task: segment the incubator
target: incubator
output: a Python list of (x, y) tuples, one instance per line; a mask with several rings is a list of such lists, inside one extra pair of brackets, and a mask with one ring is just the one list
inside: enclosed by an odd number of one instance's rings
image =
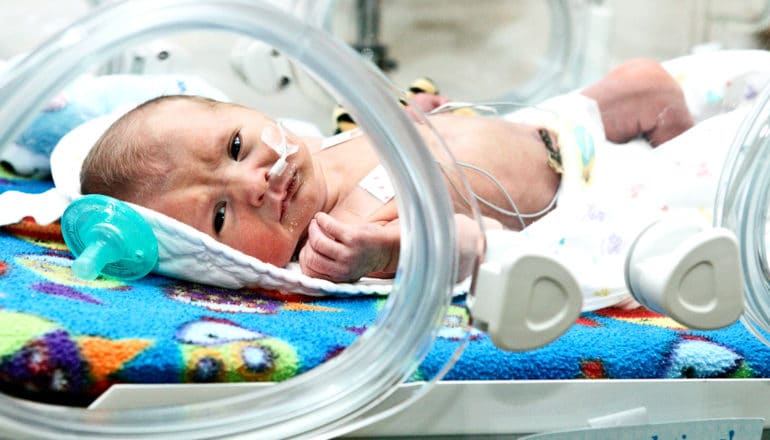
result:
[[(239, 392), (225, 391), (221, 399), (185, 402), (181, 405), (121, 410), (61, 408), (0, 395), (0, 432), (51, 439), (65, 434), (73, 437), (200, 438), (240, 436), (257, 438), (331, 437), (347, 433), (392, 415), (426, 394), (457, 360), (464, 346), (440, 355), (439, 366), (415, 380), (415, 374), (434, 342), (455, 293), (465, 293), (472, 319), (455, 327), (454, 337), (467, 343), (478, 328), (488, 333), (498, 346), (511, 350), (531, 350), (555, 340), (574, 324), (584, 307), (583, 295), (572, 269), (550, 251), (533, 245), (522, 235), (484, 229), (476, 196), (464, 176), (464, 165), (456, 160), (427, 118), (419, 112), (411, 122), (398, 101), (407, 97), (348, 48), (311, 23), (303, 22), (266, 3), (243, 0), (171, 0), (163, 2), (138, 0), (104, 6), (60, 33), (0, 77), (0, 146), (8, 143), (58, 89), (95, 63), (137, 43), (168, 33), (200, 29), (229, 32), (256, 39), (276, 49), (304, 69), (350, 111), (370, 143), (374, 145), (384, 173), (392, 184), (400, 219), (401, 253), (393, 282), (367, 280), (370, 284), (322, 282), (227, 251), (219, 243), (151, 210), (97, 196), (78, 197), (63, 214), (62, 232), (76, 258), (71, 270), (84, 279), (94, 278), (97, 273), (130, 280), (151, 271), (227, 287), (241, 287), (250, 283), (302, 293), (343, 295), (389, 293), (375, 321), (353, 344), (314, 369), (280, 383)], [(762, 155), (770, 138), (770, 89), (764, 89), (734, 143), (720, 185), (713, 225), (689, 219), (663, 219), (650, 224), (633, 245), (622, 274), (636, 298), (645, 305), (695, 327), (716, 328), (730, 324), (743, 313), (742, 290), (747, 289), (745, 321), (761, 339), (770, 322), (766, 309), (765, 229), (768, 174)], [(267, 177), (279, 179), (292, 168), (286, 164), (304, 153), (290, 138), (289, 122), (276, 121), (259, 133), (260, 142), (272, 149), (275, 157)], [(571, 131), (580, 145), (591, 144), (581, 129)], [(180, 258), (191, 249), (206, 249), (210, 255)], [(530, 220), (512, 204), (520, 222)], [(470, 221), (459, 226), (457, 214)], [(395, 389), (412, 378), (410, 386)]]
[[(415, 195), (399, 199), (399, 210), (413, 214), (402, 216), (402, 235), (418, 237), (421, 249), (402, 249), (398, 277), (388, 304), (357, 344), (315, 369), (282, 384), (212, 403), (200, 403), (154, 410), (94, 411), (38, 406), (3, 396), (3, 429), (34, 436), (59, 436), (66, 431), (79, 437), (113, 435), (186, 437), (207, 437), (239, 434), (266, 437), (290, 437), (306, 433), (329, 436), (345, 431), (371, 417), (363, 414), (382, 400), (392, 386), (404, 381), (428, 350), (438, 321), (443, 317), (451, 294), (455, 267), (454, 228), (447, 227), (445, 213), (451, 209), (433, 160), (404, 114), (385, 79), (358, 61), (357, 55), (312, 26), (300, 22), (270, 6), (248, 1), (203, 2), (197, 1), (163, 2), (127, 2), (104, 7), (52, 39), (49, 43), (19, 63), (3, 81), (3, 120), (5, 139), (15, 138), (15, 127), (24, 127), (32, 114), (9, 110), (23, 105), (37, 109), (61, 84), (69, 82), (98, 58), (166, 32), (205, 28), (228, 30), (265, 41), (314, 73), (318, 80), (335, 91), (340, 101), (353, 110), (357, 120), (376, 145), (389, 145), (394, 149), (382, 157), (398, 193)], [(405, 330), (391, 344), (380, 343), (395, 327)], [(428, 275), (418, 268), (425, 261), (431, 261), (437, 268)], [(404, 129), (384, 130), (383, 121), (391, 121)], [(364, 94), (356, 84), (368, 84)], [(409, 144), (411, 151), (397, 150)], [(373, 417), (384, 417), (386, 410)]]

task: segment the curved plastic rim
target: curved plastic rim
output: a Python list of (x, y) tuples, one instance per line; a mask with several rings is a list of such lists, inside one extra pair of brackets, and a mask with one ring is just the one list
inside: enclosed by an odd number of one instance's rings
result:
[[(32, 436), (47, 438), (97, 438), (130, 436), (134, 438), (206, 438), (249, 433), (260, 438), (295, 437), (304, 433), (327, 434), (384, 398), (396, 386), (408, 378), (430, 347), (448, 306), (455, 269), (453, 228), (449, 228), (452, 210), (441, 176), (422, 140), (389, 91), (387, 80), (360, 60), (352, 50), (323, 33), (267, 5), (251, 0), (137, 0), (104, 6), (55, 37), (0, 78), (0, 146), (14, 138), (46, 100), (85, 69), (134, 44), (174, 32), (193, 30), (219, 30), (246, 35), (268, 43), (304, 66), (340, 96), (378, 148), (382, 160), (397, 189), (404, 242), (412, 244), (402, 252), (395, 290), (374, 325), (346, 351), (332, 360), (294, 379), (250, 394), (212, 402), (152, 410), (90, 411), (37, 404), (0, 395), (0, 426)], [(423, 271), (425, 261), (431, 261), (432, 271)]]
[(767, 336), (770, 331), (770, 268), (767, 257), (767, 235), (766, 226), (770, 193), (770, 87), (766, 87), (749, 114), (744, 120), (726, 159), (720, 181), (715, 204), (714, 222), (718, 226), (726, 227), (735, 233), (739, 243), (746, 301), (745, 308), (741, 321), (756, 336), (766, 344), (770, 346)]

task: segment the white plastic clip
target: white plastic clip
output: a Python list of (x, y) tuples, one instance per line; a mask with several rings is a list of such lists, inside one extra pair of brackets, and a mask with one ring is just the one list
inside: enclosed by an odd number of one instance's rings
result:
[(518, 233), (511, 231), (487, 231), (488, 250), (485, 261), (480, 267), (476, 285), (477, 296), (469, 300), (475, 326), (486, 332), (497, 347), (510, 351), (526, 351), (545, 345), (560, 336), (573, 325), (579, 316), (582, 306), (582, 294), (576, 279), (568, 269), (554, 258), (534, 249)]
[(738, 244), (734, 234), (728, 229), (713, 227), (698, 216), (670, 215), (655, 223), (642, 232), (630, 249), (626, 261), (625, 274), (627, 286), (637, 301), (651, 310), (667, 315), (689, 328), (704, 329), (715, 329), (730, 325), (740, 317), (744, 309), (743, 285)]

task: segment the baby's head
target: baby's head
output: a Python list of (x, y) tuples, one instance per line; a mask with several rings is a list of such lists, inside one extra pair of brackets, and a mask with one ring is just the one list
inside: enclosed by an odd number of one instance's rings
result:
[(105, 194), (122, 200), (140, 203), (159, 185), (163, 183), (165, 177), (171, 170), (168, 151), (160, 146), (152, 126), (153, 116), (164, 103), (177, 99), (200, 100), (201, 105), (212, 102), (205, 98), (195, 97), (184, 97), (175, 95), (150, 100), (128, 112), (114, 122), (96, 142), (85, 159), (81, 169), (81, 193), (86, 194)]
[(185, 223), (238, 250), (267, 262), (282, 266), (288, 262), (314, 214), (322, 208), (326, 198), (326, 188), (320, 169), (301, 140), (286, 132), (287, 141), (298, 146), (298, 151), (288, 157), (284, 173), (270, 175), (269, 171), (280, 155), (272, 148), (278, 131), (276, 121), (263, 114), (242, 106), (192, 96), (166, 96), (149, 101), (122, 116), (99, 139), (85, 160), (81, 172), (81, 192), (103, 194), (151, 208)]

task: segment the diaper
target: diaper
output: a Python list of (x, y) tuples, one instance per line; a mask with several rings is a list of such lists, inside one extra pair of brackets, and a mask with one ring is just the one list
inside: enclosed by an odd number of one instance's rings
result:
[(561, 179), (556, 207), (546, 215), (519, 233), (522, 237), (562, 263), (574, 274), (583, 292), (584, 300), (583, 310), (593, 310), (617, 304), (629, 296), (623, 278), (623, 257), (614, 236), (605, 234), (604, 223), (612, 220), (607, 213), (591, 204), (587, 197), (590, 189), (593, 193), (612, 177), (608, 172), (611, 168), (606, 166), (612, 155), (604, 153), (607, 145), (600, 113), (596, 102), (581, 94), (574, 92), (547, 100), (535, 107), (520, 110), (506, 116), (508, 120), (547, 127), (558, 134)]

